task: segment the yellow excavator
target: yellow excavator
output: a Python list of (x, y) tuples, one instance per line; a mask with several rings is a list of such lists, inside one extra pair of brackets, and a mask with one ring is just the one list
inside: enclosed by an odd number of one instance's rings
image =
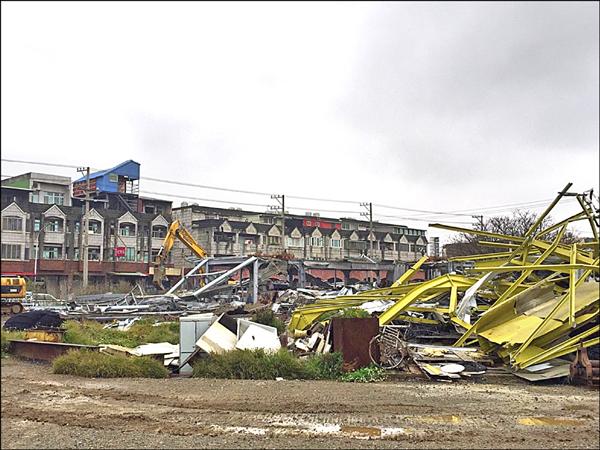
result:
[(0, 295), (1, 301), (1, 311), (2, 315), (17, 314), (23, 312), (24, 308), (22, 302), (26, 295), (26, 282), (24, 278), (17, 276), (2, 276), (1, 279)]
[(178, 239), (199, 258), (203, 258), (207, 257), (207, 253), (195, 240), (192, 236), (178, 220), (175, 220), (170, 226), (160, 249), (153, 264), (154, 269), (153, 282), (157, 287), (164, 290), (163, 281), (165, 277), (165, 273), (164, 262), (167, 258), (175, 242), (175, 239)]

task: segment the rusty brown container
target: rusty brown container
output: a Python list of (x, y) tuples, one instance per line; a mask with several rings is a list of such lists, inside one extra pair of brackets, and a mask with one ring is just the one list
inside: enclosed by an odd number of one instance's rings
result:
[[(369, 353), (369, 344), (372, 338), (379, 333), (379, 323), (377, 318), (334, 318), (331, 320), (332, 346), (332, 351), (343, 353), (345, 370), (354, 370), (358, 368), (365, 367), (372, 363)], [(375, 353), (373, 356), (378, 363), (379, 357), (378, 349), (375, 349)]]

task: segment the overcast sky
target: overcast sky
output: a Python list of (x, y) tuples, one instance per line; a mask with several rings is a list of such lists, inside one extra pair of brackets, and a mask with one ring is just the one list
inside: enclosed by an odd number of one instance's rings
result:
[[(291, 213), (322, 209), (321, 216), (358, 216), (361, 202), (444, 212), (550, 199), (570, 180), (576, 191), (599, 187), (599, 3), (533, 3), (156, 3), (49, 3), (2, 2), (2, 62), (2, 158), (109, 168), (128, 158), (141, 162), (141, 191), (268, 205), (270, 197), (177, 186), (143, 180), (144, 176), (269, 193), (348, 200), (356, 204), (287, 199)], [(435, 216), (375, 206), (375, 219), (425, 228), (428, 222), (470, 222), (468, 216)], [(78, 176), (74, 170), (3, 162), (2, 176), (34, 171)], [(186, 199), (173, 197), (175, 206)], [(430, 235), (444, 235), (430, 228)]]

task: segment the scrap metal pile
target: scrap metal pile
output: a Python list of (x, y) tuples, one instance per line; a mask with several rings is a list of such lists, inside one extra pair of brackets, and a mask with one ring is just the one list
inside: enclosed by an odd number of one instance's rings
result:
[[(296, 308), (292, 313), (289, 329), (291, 334), (300, 335), (333, 312), (345, 309), (371, 306), (373, 312), (382, 311), (377, 318), (382, 332), (374, 342), (380, 344), (380, 364), (385, 367), (399, 367), (399, 361), (412, 360), (428, 375), (454, 378), (459, 374), (478, 374), (486, 369), (481, 363), (490, 359), (500, 360), (515, 374), (532, 381), (568, 375), (570, 361), (560, 358), (574, 353), (581, 349), (599, 345), (599, 269), (598, 246), (599, 213), (591, 192), (581, 194), (569, 193), (569, 183), (522, 237), (436, 224), (431, 226), (473, 235), (481, 239), (479, 245), (503, 251), (461, 257), (456, 260), (471, 261), (475, 264), (466, 274), (447, 274), (421, 283), (410, 283), (410, 278), (426, 259), (421, 260), (391, 286), (350, 295), (318, 299), (312, 304)], [(582, 210), (547, 228), (540, 226), (561, 199), (575, 196)], [(577, 221), (588, 221), (594, 240), (568, 244), (563, 241), (567, 227)], [(395, 339), (384, 339), (388, 326), (400, 327)]]

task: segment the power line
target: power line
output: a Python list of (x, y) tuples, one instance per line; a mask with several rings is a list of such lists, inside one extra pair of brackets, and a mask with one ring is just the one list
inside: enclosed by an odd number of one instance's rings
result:
[[(538, 201), (525, 202), (492, 206), (488, 207), (449, 211), (435, 211), (401, 207), (381, 204), (372, 204), (377, 207), (384, 208), (421, 213), (414, 216), (386, 216), (406, 220), (419, 220), (420, 217), (424, 221), (433, 220), (430, 216), (435, 216), (436, 220), (440, 220), (437, 216), (452, 216), (471, 217), (474, 213), (481, 212), (495, 213), (503, 211), (495, 209), (512, 206), (516, 207), (536, 204), (549, 201), (547, 200), (536, 200)], [(141, 180), (145, 180), (162, 183), (228, 192), (249, 194), (252, 195), (262, 195), (271, 197), (272, 193), (231, 188), (213, 186), (152, 177), (140, 177)], [(328, 199), (313, 197), (286, 195), (287, 199), (298, 199), (325, 202), (331, 202), (349, 204), (358, 204), (361, 202), (338, 199)], [(68, 168), (78, 168), (78, 166), (34, 161), (30, 161), (2, 158), (1, 161), (17, 163), (59, 167)], [(357, 213), (354, 211), (332, 210), (324, 209), (320, 211), (347, 213)], [(239, 202), (236, 204), (243, 204), (253, 206), (263, 206), (258, 204)], [(296, 207), (293, 209), (318, 210), (314, 208), (306, 208)], [(201, 201), (211, 201), (218, 202), (219, 200), (206, 199)], [(230, 202), (222, 201), (222, 203), (236, 203)], [(171, 194), (158, 194), (161, 195), (173, 195)], [(424, 219), (428, 217), (431, 219)]]
[[(548, 203), (546, 202), (539, 202), (535, 203), (528, 203), (516, 204), (515, 206), (508, 208), (492, 208), (485, 210), (473, 210), (473, 215), (477, 214), (487, 216), (504, 212), (511, 211), (521, 208), (530, 209), (536, 209), (546, 207)], [(427, 215), (417, 215), (413, 216), (407, 216), (413, 218), (426, 218), (428, 217), (437, 220), (437, 216)], [(576, 199), (572, 198), (562, 199), (562, 204), (569, 203), (576, 201)]]
[[(231, 201), (227, 201), (221, 200), (196, 197), (177, 194), (166, 193), (150, 191), (141, 190), (139, 194), (158, 195), (168, 197), (181, 198), (193, 200), (206, 201), (221, 203), (240, 205), (249, 206), (264, 207), (268, 208), (270, 206), (267, 204), (262, 204), (245, 202)], [(339, 210), (321, 209), (309, 208), (302, 206), (286, 206), (286, 209), (300, 210), (309, 211), (311, 210), (321, 212), (352, 213), (357, 214), (359, 213), (357, 211), (347, 210)]]
[[(429, 222), (431, 220), (425, 219), (420, 219), (411, 217), (388, 215), (379, 214), (375, 213), (374, 215), (378, 217), (393, 218), (409, 221)], [(444, 223), (462, 224), (466, 224), (470, 225), (474, 222), (454, 221), (444, 221)]]
[(214, 202), (228, 204), (240, 205), (249, 206), (263, 207), (267, 207), (270, 205), (264, 204), (252, 203), (244, 202), (220, 200), (214, 199), (202, 198), (190, 196), (176, 194), (156, 192), (150, 191), (144, 191), (140, 190), (140, 194), (158, 195), (162, 196), (180, 198), (203, 201)]
[(417, 209), (409, 208), (399, 207), (388, 205), (378, 204), (374, 203), (373, 205), (378, 207), (381, 208), (385, 208), (399, 210), (415, 212), (426, 213), (437, 215), (447, 215), (466, 216), (470, 216), (470, 214), (449, 213), (447, 212), (433, 211)]
[(18, 163), (35, 165), (48, 166), (55, 167), (72, 168), (76, 169), (81, 166), (50, 163), (40, 162), (28, 161), (18, 160), (8, 159), (2, 158), (1, 161), (3, 162), (7, 162)]

